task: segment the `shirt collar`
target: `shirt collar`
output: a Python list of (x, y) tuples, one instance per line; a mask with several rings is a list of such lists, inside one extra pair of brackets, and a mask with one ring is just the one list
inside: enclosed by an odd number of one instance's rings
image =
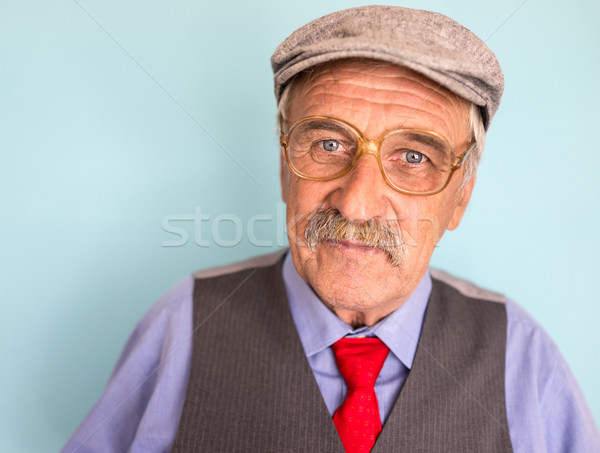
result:
[(432, 285), (430, 274), (427, 272), (411, 296), (397, 309), (385, 318), (372, 326), (355, 329), (345, 323), (324, 305), (305, 280), (301, 278), (296, 270), (290, 252), (285, 259), (283, 267), (283, 275), (292, 314), (302, 344), (307, 356), (313, 355), (329, 347), (336, 341), (345, 336), (376, 336), (383, 341), (393, 354), (397, 356), (407, 368), (411, 369)]

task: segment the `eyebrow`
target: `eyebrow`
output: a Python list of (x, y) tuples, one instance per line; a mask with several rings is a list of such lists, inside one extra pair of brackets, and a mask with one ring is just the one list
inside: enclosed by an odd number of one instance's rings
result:
[(433, 147), (437, 151), (441, 153), (445, 153), (449, 151), (448, 147), (441, 140), (429, 135), (422, 134), (411, 132), (407, 132), (406, 135), (411, 139), (423, 144)]
[(337, 131), (346, 131), (346, 128), (345, 128), (338, 124), (331, 121), (325, 120), (314, 120), (314, 125), (313, 123), (312, 127), (324, 130)]

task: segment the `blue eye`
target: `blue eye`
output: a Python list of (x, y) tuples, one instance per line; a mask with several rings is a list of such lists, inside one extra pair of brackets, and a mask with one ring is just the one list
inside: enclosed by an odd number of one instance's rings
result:
[(427, 158), (424, 154), (416, 151), (407, 151), (405, 155), (405, 158), (408, 163), (413, 164), (418, 164), (428, 159)]
[(323, 149), (329, 152), (333, 152), (337, 151), (340, 147), (340, 145), (339, 141), (329, 139), (331, 140), (326, 140), (322, 141), (322, 145)]

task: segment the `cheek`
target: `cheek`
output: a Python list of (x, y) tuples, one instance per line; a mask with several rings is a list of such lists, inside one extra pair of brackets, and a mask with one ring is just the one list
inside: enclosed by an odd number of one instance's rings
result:
[(326, 195), (320, 190), (324, 184), (301, 179), (292, 174), (286, 178), (282, 178), (282, 191), (286, 194), (287, 212), (286, 210), (288, 235), (290, 244), (294, 241), (300, 243), (304, 243), (303, 236), (307, 223), (313, 213), (323, 207), (325, 203)]
[(319, 182), (304, 180), (292, 174), (287, 179), (286, 191), (288, 202), (288, 212), (292, 210), (295, 216), (304, 217), (321, 208), (327, 205), (327, 201), (328, 197), (331, 192), (329, 182)]
[(413, 197), (411, 201), (405, 204), (397, 210), (400, 220), (400, 224), (408, 250), (413, 249), (433, 249), (437, 244), (445, 232), (451, 217), (449, 213), (452, 209), (451, 204), (443, 199), (433, 196), (431, 197)]

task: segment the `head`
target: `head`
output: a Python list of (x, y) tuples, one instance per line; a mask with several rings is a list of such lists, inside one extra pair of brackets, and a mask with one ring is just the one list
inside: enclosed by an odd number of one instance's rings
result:
[[(304, 34), (301, 28), (283, 43), (273, 57), (279, 105), (278, 115), (284, 134), (297, 121), (310, 116), (324, 116), (350, 124), (372, 146), (388, 132), (402, 128), (426, 130), (441, 136), (456, 155), (463, 153), (474, 140), (478, 143), (464, 165), (456, 170), (444, 190), (423, 196), (398, 191), (385, 180), (376, 156), (370, 152), (360, 155), (349, 172), (335, 179), (317, 181), (300, 177), (289, 169), (282, 152), (281, 169), (282, 198), (287, 204), (287, 225), (291, 251), (296, 269), (323, 301), (343, 320), (353, 325), (372, 324), (399, 307), (412, 293), (427, 271), (432, 253), (445, 231), (458, 226), (468, 204), (475, 180), (475, 170), (483, 148), (485, 129), (494, 110), (477, 104), (457, 90), (434, 79), (425, 71), (415, 71), (415, 63), (400, 64), (396, 58), (389, 62), (389, 42), (386, 46), (387, 57), (379, 59), (373, 43), (388, 36), (369, 33), (362, 37), (348, 31), (374, 29), (354, 22), (365, 20), (364, 7), (359, 14), (334, 13), (332, 20), (319, 19), (328, 36), (319, 38), (319, 27), (311, 25)], [(389, 7), (366, 7), (367, 16), (378, 18), (389, 17)], [(309, 63), (317, 47), (323, 55), (311, 64), (303, 64), (297, 52), (304, 52)], [(351, 50), (365, 43), (371, 47), (368, 58)], [(344, 33), (333, 30), (332, 23), (345, 23)], [(398, 8), (402, 21), (413, 11)], [(303, 50), (294, 49), (289, 40), (296, 41)], [(339, 51), (345, 46), (351, 51), (349, 56)], [(390, 33), (398, 35), (397, 27)]]

